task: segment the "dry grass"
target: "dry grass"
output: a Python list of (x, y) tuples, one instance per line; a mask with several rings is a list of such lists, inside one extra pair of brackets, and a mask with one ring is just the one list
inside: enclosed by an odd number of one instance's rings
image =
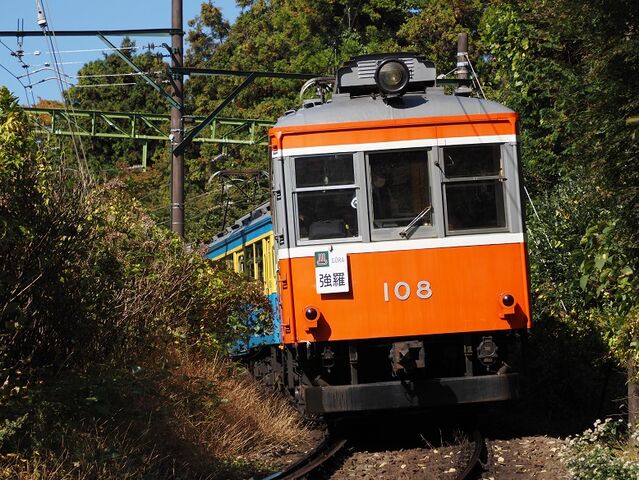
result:
[[(217, 359), (212, 361), (185, 362), (180, 370), (190, 383), (190, 390), (195, 391), (208, 384), (212, 386), (217, 398), (208, 398), (215, 403), (208, 405), (209, 411), (196, 407), (194, 410), (187, 408), (180, 411), (190, 413), (181, 419), (185, 435), (195, 435), (199, 444), (209, 446), (213, 455), (226, 455), (235, 456), (249, 453), (262, 454), (298, 446), (309, 442), (309, 432), (303, 425), (299, 414), (291, 408), (290, 404), (280, 396), (260, 388), (246, 375), (241, 375), (227, 362)], [(175, 399), (176, 405), (181, 402)]]
[[(305, 450), (310, 442), (310, 433), (299, 416), (284, 399), (264, 391), (225, 360), (197, 357), (177, 358), (177, 366), (169, 369), (147, 369), (111, 384), (102, 378), (99, 393), (85, 383), (82, 387), (72, 382), (63, 388), (63, 397), (50, 400), (52, 405), (66, 404), (61, 413), (29, 432), (22, 432), (24, 439), (15, 443), (14, 451), (0, 450), (0, 480), (87, 480), (91, 479), (112, 480), (147, 478), (160, 479), (239, 479), (261, 474), (269, 470), (266, 460), (288, 452)], [(87, 404), (86, 398), (87, 392), (91, 392), (92, 401)], [(34, 438), (41, 442), (34, 447)]]

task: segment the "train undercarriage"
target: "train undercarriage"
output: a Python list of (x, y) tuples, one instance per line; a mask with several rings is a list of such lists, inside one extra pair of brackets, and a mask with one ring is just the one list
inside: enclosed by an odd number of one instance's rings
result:
[(508, 331), (504, 332), (481, 332), (410, 338), (308, 343), (257, 347), (244, 357), (252, 374), (258, 381), (289, 394), (298, 408), (310, 414), (324, 414), (379, 410), (418, 408), (503, 401), (515, 399), (519, 396), (519, 371), (522, 365), (526, 331)]

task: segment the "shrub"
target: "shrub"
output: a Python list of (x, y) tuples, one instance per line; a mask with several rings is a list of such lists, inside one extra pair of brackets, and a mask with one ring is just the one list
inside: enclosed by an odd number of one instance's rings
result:
[[(45, 143), (39, 144), (14, 97), (0, 87), (0, 261), (4, 267), (0, 275), (0, 478), (141, 478), (202, 478), (213, 468), (224, 469), (224, 459), (209, 456), (221, 454), (224, 442), (212, 447), (216, 425), (222, 424), (224, 389), (216, 384), (219, 368), (201, 375), (193, 362), (209, 365), (212, 357), (255, 328), (264, 328), (261, 321), (271, 311), (260, 284), (211, 266), (201, 255), (172, 233), (156, 225), (117, 180), (101, 186), (87, 181), (63, 158), (50, 158)], [(228, 438), (237, 444), (227, 452), (243, 452), (248, 444), (238, 438), (264, 430), (258, 407), (243, 428)], [(268, 403), (268, 399), (247, 393), (242, 397)], [(171, 473), (178, 463), (185, 469), (181, 477)], [(201, 435), (198, 425), (207, 425), (208, 435)], [(255, 307), (262, 315), (247, 315)], [(233, 385), (239, 391), (249, 392), (240, 384)]]
[(138, 202), (128, 196), (122, 183), (114, 182), (102, 186), (89, 185), (62, 159), (48, 158), (38, 144), (14, 98), (4, 89), (0, 90), (0, 262), (5, 266), (0, 277), (0, 367), (5, 391), (24, 387), (32, 377), (99, 364), (127, 367), (170, 345), (219, 351), (248, 330), (246, 315), (247, 305), (257, 305), (265, 315), (270, 311), (259, 285), (228, 272), (212, 269), (199, 252), (192, 250), (172, 233), (155, 225), (142, 210)]
[(560, 455), (562, 461), (576, 480), (622, 480), (639, 479), (639, 461), (637, 461), (637, 451), (628, 445), (628, 434), (626, 426), (622, 420), (614, 420), (609, 418), (604, 421), (597, 420), (592, 429), (588, 429), (582, 434), (568, 439)]

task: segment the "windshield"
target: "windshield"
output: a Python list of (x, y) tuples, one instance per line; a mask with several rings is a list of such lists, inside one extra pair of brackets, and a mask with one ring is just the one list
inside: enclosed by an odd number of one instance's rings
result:
[(428, 152), (424, 150), (402, 151), (375, 153), (369, 154), (370, 176), (370, 187), (372, 195), (373, 215), (373, 228), (377, 229), (406, 227), (414, 220), (419, 217), (418, 223), (415, 227), (431, 224), (431, 211), (424, 212), (430, 205), (430, 190), (428, 172)]

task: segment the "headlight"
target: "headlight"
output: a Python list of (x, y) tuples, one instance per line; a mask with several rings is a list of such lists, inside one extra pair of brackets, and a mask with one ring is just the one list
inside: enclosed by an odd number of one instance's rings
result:
[(404, 92), (410, 80), (410, 73), (407, 66), (401, 61), (393, 59), (389, 59), (382, 62), (377, 68), (375, 74), (375, 81), (380, 90), (385, 94), (392, 95), (402, 95)]

